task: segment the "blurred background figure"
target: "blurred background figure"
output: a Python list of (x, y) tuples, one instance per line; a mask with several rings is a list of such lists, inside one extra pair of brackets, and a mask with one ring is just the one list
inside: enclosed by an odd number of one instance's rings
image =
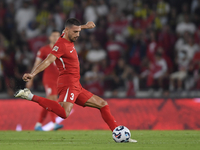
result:
[(104, 92), (103, 86), (102, 83), (104, 76), (104, 74), (99, 70), (99, 66), (97, 64), (93, 64), (91, 68), (91, 70), (86, 71), (85, 75), (84, 76), (84, 83), (83, 87), (88, 90), (94, 93), (100, 95), (98, 96), (103, 96)]

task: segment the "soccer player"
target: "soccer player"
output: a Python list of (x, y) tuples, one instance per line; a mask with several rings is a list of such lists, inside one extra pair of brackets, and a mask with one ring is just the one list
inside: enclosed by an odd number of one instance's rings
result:
[[(56, 88), (57, 84), (57, 80), (59, 73), (55, 63), (52, 63), (45, 69), (43, 73), (43, 77), (42, 81), (45, 89), (46, 97), (48, 99), (56, 101), (57, 99), (57, 90)], [(51, 53), (53, 47), (57, 40), (59, 39), (60, 35), (59, 31), (55, 30), (53, 30), (49, 37), (49, 42), (51, 42), (47, 45), (42, 47), (37, 53), (37, 54), (32, 71), (50, 54), (48, 53)], [(37, 131), (43, 131), (42, 126), (42, 124), (46, 117), (48, 112), (46, 109), (42, 109), (41, 113), (40, 114), (38, 122), (36, 124), (34, 129)], [(55, 120), (56, 116), (54, 113), (49, 111), (50, 117), (51, 115), (51, 120), (54, 124), (53, 130), (57, 130), (64, 127), (62, 126), (64, 125), (57, 124)], [(33, 80), (30, 80), (30, 81), (26, 83), (26, 87), (30, 89), (31, 88), (33, 84)]]
[[(81, 26), (79, 21), (73, 18), (66, 20), (64, 32), (55, 44), (51, 52), (46, 59), (39, 64), (31, 73), (27, 73), (22, 76), (23, 80), (27, 82), (33, 79), (35, 75), (47, 68), (51, 63), (55, 62), (59, 70), (59, 76), (57, 82), (57, 89), (59, 97), (57, 101), (53, 101), (36, 95), (33, 95), (29, 89), (21, 89), (15, 93), (15, 97), (18, 97), (33, 101), (37, 103), (47, 110), (51, 111), (64, 119), (68, 117), (73, 107), (74, 103), (81, 106), (93, 107), (99, 109), (102, 117), (112, 131), (118, 126), (113, 116), (112, 116), (107, 102), (101, 98), (84, 89), (81, 85), (79, 79), (80, 81), (80, 67), (78, 57), (76, 50), (74, 46), (74, 42), (78, 39), (81, 29), (88, 28), (94, 28), (96, 24), (92, 24), (91, 23), (89, 27), (88, 24)], [(129, 138), (129, 142), (136, 142), (138, 141)]]

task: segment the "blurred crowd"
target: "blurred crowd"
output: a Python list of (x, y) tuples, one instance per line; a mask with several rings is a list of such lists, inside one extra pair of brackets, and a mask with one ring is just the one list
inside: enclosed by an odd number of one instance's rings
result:
[[(194, 90), (200, 89), (200, 15), (200, 0), (100, 0), (22, 0), (0, 0), (0, 92), (7, 92), (11, 97), (17, 88), (22, 88), (26, 85), (22, 80), (22, 75), (26, 72), (30, 72), (37, 52), (40, 47), (48, 44), (48, 37), (52, 30), (56, 29), (62, 32), (65, 20), (69, 18), (76, 18), (83, 24), (89, 21), (93, 21), (96, 25), (96, 29), (82, 30), (79, 39), (75, 43), (75, 47), (79, 56), (81, 68), (81, 82), (84, 88), (98, 95), (103, 96), (106, 91), (110, 91), (115, 98), (121, 91), (125, 92), (125, 96), (135, 96), (135, 92), (144, 90), (165, 92), (165, 94), (171, 91)], [(42, 85), (42, 73), (35, 78), (34, 90), (42, 91), (44, 89)]]

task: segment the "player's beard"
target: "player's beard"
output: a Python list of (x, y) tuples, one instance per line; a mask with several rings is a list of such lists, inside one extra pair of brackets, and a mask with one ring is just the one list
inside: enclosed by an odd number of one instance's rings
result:
[(79, 38), (77, 37), (73, 37), (69, 34), (68, 36), (70, 41), (73, 42), (74, 42)]

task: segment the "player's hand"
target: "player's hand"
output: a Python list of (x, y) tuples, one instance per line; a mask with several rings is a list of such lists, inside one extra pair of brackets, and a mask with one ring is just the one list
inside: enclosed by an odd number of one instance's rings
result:
[(87, 29), (91, 29), (95, 27), (96, 26), (93, 21), (90, 21), (86, 23), (86, 25)]
[(30, 89), (33, 85), (33, 79), (29, 81), (26, 83), (26, 88)]
[(33, 75), (29, 73), (27, 73), (23, 75), (22, 79), (27, 82), (33, 79)]

